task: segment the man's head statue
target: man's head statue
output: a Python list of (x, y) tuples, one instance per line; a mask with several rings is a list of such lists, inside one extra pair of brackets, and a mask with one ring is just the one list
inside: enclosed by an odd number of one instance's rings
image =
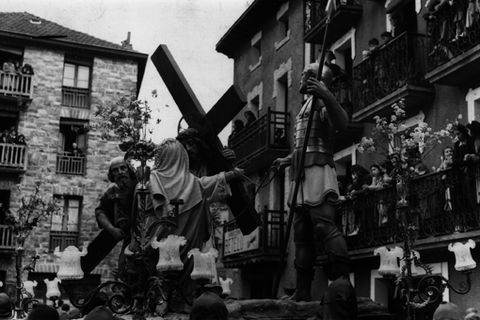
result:
[(113, 158), (110, 162), (108, 173), (108, 178), (110, 182), (114, 182), (121, 185), (124, 185), (130, 181), (130, 180), (135, 179), (135, 171), (131, 165), (121, 156)]
[[(306, 94), (307, 86), (307, 80), (311, 77), (316, 77), (318, 73), (319, 69), (319, 63), (315, 62), (308, 65), (307, 65), (302, 73), (300, 87), (300, 93)], [(334, 73), (330, 67), (328, 65), (324, 65), (323, 69), (322, 70), (322, 80), (325, 84), (328, 87), (332, 82), (334, 78)]]

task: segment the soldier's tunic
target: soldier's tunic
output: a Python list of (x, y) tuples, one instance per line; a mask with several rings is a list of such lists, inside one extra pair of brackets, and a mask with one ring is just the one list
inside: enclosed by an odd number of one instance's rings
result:
[[(333, 136), (335, 132), (328, 118), (327, 110), (325, 106), (321, 106), (320, 112), (316, 111), (313, 120), (307, 147), (305, 159), (303, 176), (297, 197), (297, 205), (317, 206), (321, 204), (326, 200), (333, 202), (337, 201), (339, 192), (333, 157)], [(311, 111), (313, 100), (311, 96), (305, 103), (296, 118), (294, 142), (295, 144), (295, 149), (292, 156), (292, 164), (290, 174), (290, 179), (294, 181), (299, 167), (300, 158), (305, 136), (309, 115)], [(290, 205), (292, 201), (294, 184), (292, 182), (290, 191), (289, 202)]]

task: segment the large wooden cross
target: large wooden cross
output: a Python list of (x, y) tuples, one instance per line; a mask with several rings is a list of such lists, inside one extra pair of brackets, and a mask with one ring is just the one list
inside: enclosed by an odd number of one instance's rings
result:
[[(201, 137), (210, 147), (212, 151), (210, 169), (214, 172), (218, 172), (232, 169), (232, 165), (223, 156), (222, 152), (223, 146), (217, 136), (223, 129), (241, 110), (245, 106), (245, 101), (241, 97), (239, 91), (233, 84), (227, 91), (207, 113), (203, 109), (176, 62), (166, 46), (161, 43), (152, 56), (151, 59), (167, 87), (189, 127), (196, 129), (199, 133)], [(235, 182), (230, 184), (232, 192), (232, 196), (227, 201), (230, 207), (239, 227), (243, 234), (250, 234), (258, 225), (258, 216), (254, 208), (253, 203), (241, 182)]]

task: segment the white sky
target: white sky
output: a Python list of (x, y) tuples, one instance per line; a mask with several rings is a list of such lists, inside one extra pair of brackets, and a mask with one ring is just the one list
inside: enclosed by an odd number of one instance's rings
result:
[[(203, 107), (208, 111), (233, 82), (233, 61), (215, 51), (215, 45), (221, 37), (250, 4), (253, 0), (67, 0), (0, 0), (0, 12), (21, 12), (26, 11), (69, 28), (89, 34), (118, 44), (126, 38), (127, 32), (131, 32), (131, 42), (135, 50), (151, 55), (160, 44), (166, 44), (177, 62)], [(140, 94), (140, 99), (146, 99), (162, 120), (154, 132), (154, 141), (158, 142), (167, 137), (175, 137), (180, 113), (149, 58)], [(224, 144), (230, 128), (219, 134)], [(151, 95), (152, 89), (157, 89), (158, 96), (155, 100)]]

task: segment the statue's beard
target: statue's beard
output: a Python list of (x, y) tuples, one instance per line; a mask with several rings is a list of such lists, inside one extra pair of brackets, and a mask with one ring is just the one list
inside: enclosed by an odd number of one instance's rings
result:
[(119, 176), (116, 180), (117, 185), (122, 189), (127, 189), (130, 185), (131, 180), (128, 175), (121, 175), (123, 176)]

